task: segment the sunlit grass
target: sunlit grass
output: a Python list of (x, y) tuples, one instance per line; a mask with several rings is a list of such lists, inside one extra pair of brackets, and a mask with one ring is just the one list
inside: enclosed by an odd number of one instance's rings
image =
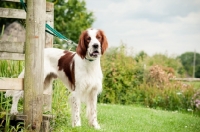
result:
[[(174, 111), (174, 112), (158, 110), (147, 108), (140, 106), (122, 105), (100, 104), (98, 104), (98, 120), (101, 126), (101, 131), (110, 132), (166, 132), (170, 131), (179, 132), (199, 132), (200, 128), (200, 118), (194, 115), (190, 114), (185, 114), (180, 112)], [(68, 99), (68, 93), (66, 89), (60, 81), (56, 81), (54, 85), (53, 112), (57, 117), (54, 121), (53, 131), (58, 132), (93, 132), (98, 131), (88, 125), (88, 122), (85, 115), (85, 105), (82, 106), (82, 127), (72, 128), (71, 125), (71, 121), (70, 108), (68, 104), (67, 97)]]
[(13, 78), (18, 76), (22, 70), (23, 69), (24, 61), (18, 61), (4, 60), (0, 60), (0, 77), (8, 77)]

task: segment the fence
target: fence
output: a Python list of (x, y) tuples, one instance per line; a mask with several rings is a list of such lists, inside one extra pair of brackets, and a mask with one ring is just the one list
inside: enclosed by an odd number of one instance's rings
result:
[(200, 82), (200, 78), (174, 78), (171, 80), (179, 81), (192, 82)]
[[(49, 25), (53, 27), (54, 21), (54, 7), (53, 3), (47, 2), (44, 0), (27, 0), (27, 13), (22, 9), (0, 8), (0, 17), (7, 18), (26, 19), (26, 43), (18, 42), (0, 41), (0, 60), (25, 60), (25, 79), (17, 78), (4, 78), (0, 79), (0, 91), (9, 90), (24, 90), (24, 111), (23, 113), (26, 127), (31, 126), (30, 129), (34, 131), (40, 131), (40, 128), (43, 117), (43, 103), (46, 107), (46, 111), (51, 111), (51, 105), (52, 95), (43, 95), (43, 47), (53, 47), (53, 36), (45, 33), (45, 22), (49, 24)], [(45, 128), (41, 131), (49, 131), (46, 126), (50, 123), (47, 121), (43, 121)], [(21, 2), (18, 0), (2, 0), (0, 1), (15, 2)]]

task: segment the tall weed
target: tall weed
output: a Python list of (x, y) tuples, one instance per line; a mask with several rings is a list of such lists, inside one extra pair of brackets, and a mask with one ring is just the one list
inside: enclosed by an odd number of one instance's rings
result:
[(0, 60), (0, 77), (8, 77), (13, 78), (18, 76), (22, 70), (24, 65), (24, 61), (20, 61), (6, 60)]

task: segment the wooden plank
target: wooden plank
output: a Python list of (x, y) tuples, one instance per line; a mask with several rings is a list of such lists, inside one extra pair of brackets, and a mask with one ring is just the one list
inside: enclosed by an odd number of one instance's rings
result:
[(15, 2), (20, 2), (20, 0), (0, 0), (2, 1)]
[[(54, 11), (54, 3), (50, 2), (46, 2), (46, 11), (49, 12)], [(20, 0), (0, 0), (1, 1), (14, 2), (20, 2)], [(26, 3), (25, 0), (23, 0), (24, 2), (25, 3)]]
[[(7, 115), (11, 118), (8, 119), (13, 120), (26, 120), (27, 119), (27, 115), (23, 115), (22, 113), (18, 113), (17, 115), (9, 114)], [(48, 121), (52, 120), (56, 118), (56, 116), (51, 114), (43, 114), (43, 121), (48, 120)], [(6, 112), (4, 113), (5, 112), (0, 112), (0, 115), (4, 115), (2, 116), (3, 118), (2, 119), (6, 120)]]
[(52, 13), (50, 12), (46, 12), (46, 21), (54, 21), (54, 18), (53, 20), (54, 16), (53, 18)]
[(23, 55), (24, 51), (24, 42), (13, 42), (3, 41), (5, 42), (0, 41), (0, 52), (5, 52), (18, 53), (22, 53)]
[[(52, 95), (53, 91), (52, 84), (51, 84), (47, 86), (45, 85), (44, 84), (44, 89), (49, 88), (49, 90), (50, 94), (45, 95), (44, 93), (43, 98), (43, 112), (51, 112), (52, 110)], [(50, 21), (46, 21), (46, 23), (50, 25), (52, 27), (54, 27), (54, 4), (52, 3), (47, 2), (46, 7), (46, 11), (51, 11), (49, 12), (45, 12), (52, 16), (52, 20)], [(46, 49), (48, 47), (53, 47), (53, 35), (50, 34), (46, 32), (45, 35), (45, 45)]]
[[(50, 2), (46, 2), (46, 11), (49, 12), (54, 11), (54, 3)], [(1, 1), (14, 2), (20, 2), (20, 0), (0, 0)], [(24, 0), (23, 0), (24, 2), (26, 1)]]
[(52, 120), (56, 118), (56, 116), (52, 114), (43, 114), (43, 120)]
[(22, 19), (26, 19), (26, 12), (22, 9), (18, 9), (4, 8), (0, 8), (0, 16), (3, 18), (11, 18)]
[[(12, 120), (17, 121), (15, 120), (19, 121), (23, 121), (27, 119), (27, 116), (22, 114), (12, 115), (14, 114), (9, 114), (7, 115), (9, 118), (9, 120)], [(6, 115), (4, 115), (2, 119), (6, 120)], [(4, 113), (3, 112), (3, 114), (4, 114)]]
[(0, 60), (25, 60), (25, 55), (24, 54), (16, 53), (2, 52), (0, 52)]
[(0, 78), (0, 90), (23, 90), (23, 78)]
[[(53, 35), (50, 34), (46, 32), (45, 35), (45, 48), (49, 47), (53, 47)], [(50, 12), (47, 12), (48, 15), (49, 13), (49, 17), (50, 15), (52, 20), (48, 20), (50, 21), (46, 20), (47, 25), (48, 23), (53, 29), (54, 25), (54, 11)]]
[(54, 10), (54, 3), (48, 2), (46, 2), (46, 12), (53, 12)]
[[(5, 18), (11, 18), (22, 19), (26, 19), (26, 12), (22, 9), (18, 9), (4, 8), (0, 8), (0, 17)], [(47, 12), (46, 15), (46, 21), (53, 21), (53, 15), (52, 17), (51, 13)]]
[(181, 81), (185, 81), (192, 82), (196, 82), (200, 81), (200, 78), (174, 78), (170, 80)]

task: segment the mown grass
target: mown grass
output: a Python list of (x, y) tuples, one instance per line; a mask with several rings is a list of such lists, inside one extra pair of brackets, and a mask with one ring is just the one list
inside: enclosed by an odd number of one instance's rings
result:
[(157, 110), (152, 109), (133, 106), (110, 105), (109, 105), (99, 105), (99, 118), (102, 125), (103, 130), (108, 131), (117, 131), (119, 132), (124, 131), (129, 132), (133, 131), (138, 132), (166, 132), (168, 131), (173, 132), (171, 131), (182, 132), (187, 131), (196, 132), (200, 130), (200, 126), (198, 124), (200, 123), (200, 119), (196, 117), (190, 115), (174, 112), (172, 112)]
[(200, 89), (200, 82), (189, 82), (186, 84), (190, 84), (193, 85), (194, 88), (199, 89)]
[[(149, 108), (144, 108), (136, 106), (131, 106), (113, 105), (99, 104), (98, 107), (98, 118), (102, 128), (101, 131), (110, 132), (199, 132), (200, 128), (199, 123), (200, 125), (200, 118), (186, 114), (175, 112), (171, 112), (151, 109)], [(74, 131), (81, 132), (89, 132), (89, 131), (93, 132), (98, 131), (88, 126), (86, 118), (82, 116), (83, 121), (82, 124), (84, 126), (77, 128), (71, 128), (69, 121), (63, 122), (59, 125), (59, 129), (57, 126), (54, 130), (56, 132), (64, 132), (71, 131), (76, 132)]]
[[(101, 126), (101, 131), (110, 132), (199, 132), (200, 128), (200, 118), (192, 114), (177, 112), (157, 110), (140, 106), (128, 105), (122, 105), (102, 104), (98, 104), (98, 120)], [(55, 90), (54, 88), (53, 107), (53, 114), (58, 117), (54, 120), (51, 127), (54, 132), (97, 132), (93, 128), (89, 126), (85, 114), (85, 105), (82, 106), (82, 127), (72, 128), (71, 125), (70, 108), (68, 104), (67, 97), (69, 94), (63, 85), (58, 80), (54, 84)]]

